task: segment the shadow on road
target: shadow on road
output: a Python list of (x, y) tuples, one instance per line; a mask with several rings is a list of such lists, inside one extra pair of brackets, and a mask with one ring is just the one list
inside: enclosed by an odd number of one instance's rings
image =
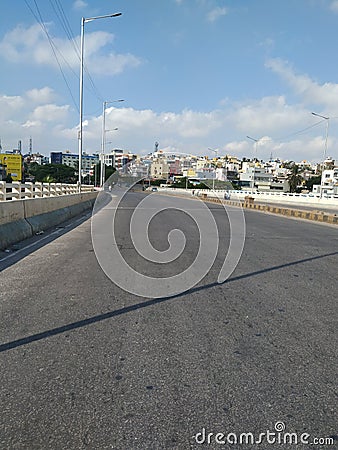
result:
[(29, 238), (12, 245), (8, 250), (8, 254), (5, 250), (0, 252), (0, 272), (11, 266), (35, 251), (52, 242), (81, 224), (90, 218), (93, 212), (89, 211), (77, 217), (71, 219), (47, 230), (43, 233)]
[[(118, 316), (151, 306), (174, 300), (193, 293), (202, 291), (220, 285), (219, 283), (215, 282), (202, 286), (198, 286), (182, 293), (171, 297), (162, 297), (141, 302), (119, 309), (98, 315), (58, 327), (9, 342), (0, 345), (0, 353), (9, 350), (54, 336), (73, 330), (80, 328)], [(232, 277), (220, 284), (226, 284), (251, 277), (297, 265), (324, 258), (337, 255), (338, 251), (326, 254), (274, 266), (245, 274)]]

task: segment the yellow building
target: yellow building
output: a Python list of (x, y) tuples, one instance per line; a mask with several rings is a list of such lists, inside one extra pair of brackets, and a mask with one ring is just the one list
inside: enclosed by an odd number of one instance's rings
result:
[(21, 154), (14, 154), (0, 153), (0, 165), (2, 165), (6, 172), (6, 176), (10, 175), (13, 181), (21, 181), (22, 179), (22, 167), (23, 163), (22, 156)]

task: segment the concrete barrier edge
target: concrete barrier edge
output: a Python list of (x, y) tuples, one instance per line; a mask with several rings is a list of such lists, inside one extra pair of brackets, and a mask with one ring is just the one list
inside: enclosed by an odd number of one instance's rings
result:
[(1, 224), (0, 225), (0, 250), (3, 250), (18, 242), (34, 235), (39, 232), (44, 231), (81, 214), (87, 210), (93, 208), (96, 199), (97, 193), (89, 193), (92, 195), (81, 194), (81, 201), (77, 203), (41, 214), (28, 217), (24, 217), (17, 220)]
[(304, 219), (338, 225), (338, 215), (307, 210), (298, 210), (293, 208), (289, 208), (273, 205), (265, 205), (252, 203), (248, 203), (239, 201), (224, 200), (208, 197), (210, 198), (203, 198), (204, 201), (216, 203), (222, 203), (227, 204), (233, 206), (242, 207), (248, 209), (252, 209), (265, 212), (291, 217)]

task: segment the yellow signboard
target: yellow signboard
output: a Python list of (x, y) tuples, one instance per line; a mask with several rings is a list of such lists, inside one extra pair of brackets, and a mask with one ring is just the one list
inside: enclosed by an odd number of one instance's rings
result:
[(22, 179), (22, 155), (18, 154), (6, 154), (0, 153), (0, 163), (6, 171), (6, 175), (11, 177), (13, 181), (21, 181)]

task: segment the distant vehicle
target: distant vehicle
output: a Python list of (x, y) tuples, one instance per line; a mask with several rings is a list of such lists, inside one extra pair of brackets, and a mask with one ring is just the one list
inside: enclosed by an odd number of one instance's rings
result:
[(158, 191), (157, 187), (152, 187), (151, 191), (153, 192), (157, 192)]

